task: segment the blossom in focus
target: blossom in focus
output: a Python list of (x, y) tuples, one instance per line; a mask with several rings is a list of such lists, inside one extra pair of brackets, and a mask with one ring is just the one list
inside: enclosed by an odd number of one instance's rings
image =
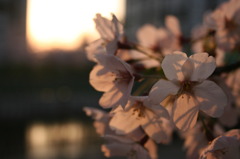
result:
[(123, 107), (125, 107), (132, 90), (134, 79), (133, 71), (129, 65), (117, 57), (112, 55), (102, 55), (98, 56), (98, 58), (99, 63), (94, 67), (90, 73), (90, 77), (89, 81), (92, 86), (98, 91), (105, 92), (101, 98), (100, 99), (99, 104), (104, 108), (114, 108), (120, 105)]
[(200, 159), (239, 159), (240, 157), (240, 149), (239, 130), (234, 130), (234, 131), (230, 133), (231, 134), (226, 133), (227, 135), (220, 136), (214, 139), (203, 151), (200, 157)]
[(185, 131), (189, 129), (194, 127), (196, 123), (199, 111), (200, 110), (212, 117), (219, 117), (222, 115), (224, 108), (227, 104), (227, 98), (225, 94), (221, 88), (212, 81), (206, 80), (213, 72), (216, 66), (214, 58), (206, 53), (197, 53), (192, 55), (188, 58), (186, 54), (182, 52), (175, 52), (172, 54), (166, 55), (162, 63), (162, 68), (166, 77), (169, 80), (160, 79), (152, 88), (149, 94), (149, 97), (152, 102), (156, 104), (160, 103), (167, 97), (171, 95), (175, 95), (175, 99), (172, 110), (171, 115), (174, 123), (180, 130)]
[(131, 132), (140, 127), (142, 128), (149, 137), (158, 143), (170, 143), (173, 128), (168, 119), (169, 118), (168, 113), (166, 109), (159, 105), (154, 105), (150, 103), (147, 96), (136, 96), (131, 98), (125, 108), (124, 110), (120, 107), (114, 110), (114, 114), (110, 122), (110, 126), (116, 133), (121, 135), (130, 133)]
[(86, 49), (88, 59), (91, 61), (92, 61), (96, 62), (95, 55), (98, 54), (115, 54), (118, 48), (118, 42), (123, 40), (124, 30), (123, 31), (123, 26), (118, 20), (115, 15), (112, 15), (112, 19), (111, 21), (101, 16), (101, 14), (96, 14), (96, 18), (94, 19), (96, 26), (96, 28), (100, 35), (100, 39), (97, 40), (88, 45)]

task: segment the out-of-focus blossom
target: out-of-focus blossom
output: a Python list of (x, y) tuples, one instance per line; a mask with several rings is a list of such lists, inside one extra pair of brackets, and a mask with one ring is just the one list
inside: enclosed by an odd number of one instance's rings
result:
[(189, 159), (195, 159), (199, 158), (201, 152), (203, 148), (205, 148), (208, 143), (208, 142), (204, 133), (203, 134), (203, 129), (201, 123), (197, 123), (195, 127), (194, 128), (187, 131), (183, 133), (182, 132), (182, 136), (185, 140), (184, 141), (184, 147), (186, 150), (186, 158)]
[(112, 15), (112, 19), (111, 21), (101, 16), (101, 14), (97, 14), (95, 19), (94, 20), (96, 25), (96, 29), (97, 29), (102, 39), (105, 41), (106, 47), (107, 52), (114, 53), (115, 53), (118, 47), (118, 41), (121, 41), (123, 37), (124, 32), (123, 27), (123, 26), (118, 20), (115, 15)]
[(217, 67), (218, 66), (223, 66), (225, 63), (224, 59), (225, 57), (225, 52), (221, 49), (218, 47), (217, 47), (215, 38), (212, 32), (206, 26), (202, 25), (203, 26), (198, 26), (193, 29), (192, 32), (192, 50), (195, 52), (208, 52), (210, 55), (215, 57)]
[[(173, 51), (180, 50), (182, 49), (181, 42), (180, 40), (182, 35), (181, 36), (180, 25), (178, 19), (174, 16), (167, 16), (165, 20), (165, 25), (166, 27), (157, 28), (154, 26), (150, 24), (146, 24), (137, 31), (137, 38), (139, 42), (140, 45), (152, 51), (150, 52), (156, 56), (156, 57), (160, 56), (164, 56), (173, 52)], [(139, 60), (134, 64), (137, 65), (142, 66), (145, 68), (159, 67), (160, 65), (160, 61), (149, 57), (136, 50), (131, 50), (129, 53), (131, 59), (135, 60)], [(148, 53), (148, 50), (144, 51)]]
[(89, 81), (92, 86), (97, 90), (103, 92), (105, 92), (98, 103), (104, 108), (114, 108), (120, 105), (124, 108), (127, 102), (132, 90), (134, 79), (133, 71), (129, 65), (117, 57), (112, 55), (100, 55), (102, 56), (98, 56), (98, 58), (99, 64), (96, 65), (90, 73), (90, 79)]
[[(96, 108), (84, 107), (83, 110), (84, 110), (86, 114), (94, 119), (94, 124), (93, 124), (95, 128), (97, 133), (101, 136), (109, 135), (122, 136), (124, 135), (119, 135), (114, 131), (110, 128), (109, 123), (112, 117), (112, 114), (106, 112)], [(128, 138), (136, 142), (138, 142), (142, 140), (146, 135), (142, 128), (137, 128), (131, 132), (128, 133), (123, 136), (126, 138)]]
[(171, 136), (173, 128), (173, 127), (168, 119), (169, 118), (168, 113), (166, 109), (159, 105), (154, 105), (150, 103), (147, 96), (139, 96), (135, 97), (132, 97), (131, 101), (130, 99), (124, 111), (121, 107), (115, 110), (112, 118), (110, 122), (110, 127), (114, 129), (115, 130), (117, 134), (126, 134), (134, 130), (139, 127), (142, 127), (143, 129), (149, 137), (158, 143), (169, 143), (171, 140)]
[(93, 124), (95, 128), (97, 133), (101, 136), (104, 136), (106, 134), (113, 134), (113, 131), (110, 129), (109, 124), (110, 118), (111, 120), (111, 115), (108, 113), (96, 108), (88, 107), (84, 107), (83, 110), (85, 111), (86, 115), (87, 115), (93, 118), (94, 119), (94, 123)]
[(103, 54), (106, 54), (106, 50), (104, 46), (104, 41), (103, 39), (100, 39), (96, 40), (89, 44), (85, 49), (88, 60), (95, 62), (97, 62), (96, 56)]
[(231, 129), (233, 130), (229, 130), (229, 131), (225, 133), (225, 136), (231, 136), (237, 138), (237, 139), (240, 143), (240, 129)]
[(156, 104), (161, 103), (164, 99), (170, 95), (175, 95), (176, 98), (172, 110), (172, 115), (173, 121), (180, 130), (185, 131), (195, 126), (197, 119), (199, 110), (200, 110), (212, 117), (219, 117), (222, 115), (224, 108), (227, 104), (227, 98), (225, 94), (220, 87), (213, 82), (206, 79), (212, 74), (216, 66), (214, 58), (210, 56), (206, 53), (199, 53), (192, 55), (188, 58), (186, 54), (182, 52), (175, 52), (172, 54), (166, 55), (162, 63), (162, 67), (165, 75), (168, 80), (160, 79), (152, 88), (149, 95), (151, 101)]
[(157, 52), (159, 52), (165, 55), (172, 53), (172, 52), (177, 50), (181, 50), (181, 44), (180, 40), (181, 36), (180, 25), (178, 19), (174, 16), (167, 16), (165, 20), (165, 28), (156, 28), (155, 26), (148, 24), (144, 25), (143, 27), (138, 30), (137, 35), (138, 40), (140, 44), (141, 45), (145, 47), (149, 48)]
[(122, 136), (118, 136), (108, 135), (104, 137), (109, 142), (106, 144), (102, 145), (101, 149), (106, 157), (125, 156), (129, 159), (139, 159), (137, 158), (146, 159), (153, 159), (155, 158), (151, 158), (147, 150), (141, 145), (128, 138)]
[(224, 112), (220, 118), (219, 119), (220, 123), (227, 127), (232, 127), (236, 125), (238, 121), (238, 115), (236, 107), (234, 107), (235, 103), (235, 99), (232, 94), (230, 87), (227, 86), (224, 79), (225, 78), (217, 77), (210, 78), (220, 86), (227, 96), (228, 100), (227, 106), (224, 108)]
[(235, 103), (238, 108), (240, 108), (240, 69), (238, 69), (236, 70), (231, 72), (227, 74), (226, 73), (225, 81), (226, 79), (226, 84), (230, 87), (233, 95), (235, 99)]
[(224, 3), (220, 6), (214, 11), (206, 16), (205, 15), (204, 23), (209, 29), (215, 31), (215, 38), (218, 49), (219, 48), (222, 50), (227, 51), (227, 52), (232, 50), (240, 44), (240, 2), (237, 0), (231, 0), (229, 1)]
[(203, 151), (200, 157), (200, 159), (239, 159), (240, 157), (240, 149), (239, 130), (235, 130), (230, 133), (226, 133), (226, 135), (215, 138)]
[(98, 54), (110, 54), (112, 55), (116, 54), (118, 47), (118, 42), (122, 41), (124, 33), (123, 26), (118, 20), (115, 15), (112, 15), (112, 19), (111, 21), (101, 16), (101, 14), (96, 14), (96, 18), (94, 19), (96, 26), (96, 28), (100, 35), (100, 39), (96, 40), (86, 47), (86, 51), (88, 59), (91, 61), (97, 62), (95, 56)]

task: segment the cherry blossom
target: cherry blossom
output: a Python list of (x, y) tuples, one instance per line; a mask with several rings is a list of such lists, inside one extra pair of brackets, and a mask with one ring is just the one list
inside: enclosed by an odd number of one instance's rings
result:
[(120, 105), (123, 107), (125, 106), (131, 93), (132, 88), (133, 86), (134, 78), (133, 71), (132, 71), (130, 66), (126, 63), (117, 57), (112, 55), (101, 55), (103, 56), (98, 56), (98, 58), (99, 64), (96, 65), (90, 73), (90, 77), (89, 81), (92, 86), (97, 90), (103, 92), (105, 92), (101, 98), (100, 99), (99, 104), (104, 108), (114, 108)]
[(165, 23), (166, 27), (158, 28), (150, 24), (147, 24), (140, 28), (137, 32), (137, 37), (139, 41), (140, 45), (145, 46), (143, 47), (151, 48), (151, 49), (161, 53), (164, 55), (172, 53), (173, 50), (181, 50), (180, 38), (181, 36), (180, 25), (178, 19), (174, 16), (170, 16), (170, 15), (165, 18)]
[(135, 159), (139, 158), (146, 159), (151, 159), (151, 158), (148, 152), (144, 147), (130, 139), (125, 137), (119, 136), (108, 135), (103, 138), (109, 142), (106, 144), (102, 145), (101, 149), (106, 157), (122, 156), (126, 156), (129, 159)]
[(199, 110), (200, 110), (212, 117), (219, 117), (222, 115), (224, 108), (227, 104), (227, 98), (225, 94), (220, 87), (213, 82), (206, 79), (212, 74), (216, 66), (214, 58), (210, 56), (206, 53), (201, 53), (193, 54), (188, 58), (186, 54), (182, 52), (175, 52), (172, 54), (168, 55), (167, 54), (162, 63), (162, 67), (165, 75), (168, 80), (160, 79), (152, 88), (149, 94), (150, 99), (155, 103), (161, 103), (164, 99), (170, 95), (175, 95), (175, 101), (172, 110), (172, 114), (171, 114), (173, 121), (180, 130), (185, 131), (195, 126), (197, 119)]
[(240, 4), (238, 0), (231, 0), (229, 1), (224, 3), (220, 6), (213, 12), (206, 16), (204, 20), (204, 25), (205, 25), (210, 29), (215, 31), (216, 44), (217, 44), (219, 48), (225, 51), (230, 51), (236, 47), (240, 42), (240, 20), (239, 22), (240, 16), (239, 12), (240, 8)]
[(169, 143), (171, 139), (171, 135), (173, 127), (171, 125), (168, 121), (169, 116), (167, 110), (162, 107), (163, 106), (157, 105), (152, 105), (149, 101), (147, 96), (137, 96), (131, 98), (126, 106), (125, 110), (123, 110), (120, 106), (119, 108), (114, 110), (114, 114), (110, 122), (110, 127), (114, 130), (115, 130), (117, 134), (125, 134), (129, 133), (133, 131), (139, 127), (142, 127), (143, 129), (150, 138), (159, 143), (160, 142), (165, 143)]
[(95, 128), (97, 133), (101, 136), (104, 136), (106, 134), (114, 134), (114, 132), (110, 129), (109, 124), (110, 118), (111, 120), (111, 115), (108, 113), (96, 108), (88, 107), (84, 107), (83, 110), (85, 111), (86, 115), (87, 115), (93, 118), (94, 119), (94, 123), (93, 124)]
[[(151, 54), (153, 54), (157, 57), (164, 56), (168, 54), (172, 53), (173, 50), (181, 50), (182, 46), (181, 45), (180, 39), (181, 35), (180, 26), (178, 19), (174, 16), (172, 16), (168, 15), (165, 19), (165, 25), (166, 27), (157, 28), (154, 26), (150, 24), (146, 24), (140, 28), (137, 32), (137, 38), (141, 47), (142, 46), (145, 48), (140, 48), (146, 52), (149, 52), (149, 48), (151, 50)], [(130, 58), (134, 60), (138, 60), (139, 61), (134, 64), (136, 65), (140, 65), (148, 69), (148, 68), (159, 67), (160, 65), (160, 60), (153, 58), (147, 56), (138, 51), (132, 49), (129, 53)]]
[(208, 143), (208, 142), (204, 133), (202, 132), (203, 128), (201, 124), (201, 123), (198, 122), (194, 128), (187, 131), (181, 134), (185, 140), (184, 141), (184, 147), (187, 151), (186, 150), (186, 155), (187, 159), (192, 159), (199, 158), (200, 153), (203, 148), (205, 148)]
[(96, 28), (100, 35), (100, 39), (96, 40), (88, 45), (85, 49), (87, 56), (88, 60), (96, 62), (97, 61), (95, 57), (95, 55), (100, 54), (109, 54), (113, 55), (117, 53), (118, 46), (118, 42), (123, 41), (124, 32), (123, 27), (123, 26), (118, 20), (114, 14), (112, 14), (112, 19), (111, 21), (101, 16), (102, 15), (98, 13), (97, 15), (96, 13), (96, 18), (94, 19), (96, 26)]
[(230, 133), (225, 133), (228, 135), (223, 135), (216, 138), (204, 149), (200, 157), (200, 159), (239, 159), (240, 157), (240, 149), (239, 130), (235, 130)]

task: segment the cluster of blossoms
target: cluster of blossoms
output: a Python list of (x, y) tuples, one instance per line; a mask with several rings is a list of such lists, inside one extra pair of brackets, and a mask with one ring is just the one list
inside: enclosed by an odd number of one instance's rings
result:
[(157, 28), (149, 24), (145, 25), (137, 31), (138, 43), (129, 42), (124, 33), (124, 27), (113, 14), (111, 21), (98, 14), (94, 20), (101, 38), (89, 44), (86, 49), (88, 59), (96, 64), (90, 73), (89, 82), (97, 91), (104, 92), (98, 104), (107, 111), (89, 107), (84, 108), (85, 113), (94, 119), (94, 125), (98, 134), (108, 141), (101, 148), (106, 157), (119, 156), (125, 156), (129, 158), (158, 159), (157, 144), (170, 144), (174, 131), (183, 140), (187, 159), (240, 159), (240, 132), (238, 120), (240, 115), (240, 12), (240, 0), (231, 0), (224, 3), (215, 10), (204, 17), (202, 25), (193, 29), (191, 40), (193, 53), (187, 53), (182, 52), (184, 42), (188, 42), (181, 33), (180, 23), (175, 16), (167, 16), (165, 20), (165, 27)]

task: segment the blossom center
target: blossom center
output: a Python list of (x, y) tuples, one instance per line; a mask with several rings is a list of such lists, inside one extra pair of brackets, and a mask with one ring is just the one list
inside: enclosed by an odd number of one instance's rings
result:
[(136, 115), (138, 119), (139, 118), (144, 118), (145, 117), (145, 113), (144, 113), (146, 108), (143, 104), (142, 102), (136, 102), (133, 106), (133, 115)]
[(226, 18), (225, 19), (225, 28), (229, 30), (236, 30), (234, 29), (238, 28), (238, 24), (234, 21), (230, 19)]
[(112, 76), (115, 76), (114, 82), (116, 82), (120, 80), (121, 81), (122, 81), (126, 80), (127, 82), (133, 77), (127, 72), (120, 71), (118, 72), (112, 72)]
[(184, 81), (180, 84), (180, 88), (178, 93), (179, 95), (185, 93), (192, 93), (192, 91), (193, 85), (194, 87), (197, 82), (191, 81)]

